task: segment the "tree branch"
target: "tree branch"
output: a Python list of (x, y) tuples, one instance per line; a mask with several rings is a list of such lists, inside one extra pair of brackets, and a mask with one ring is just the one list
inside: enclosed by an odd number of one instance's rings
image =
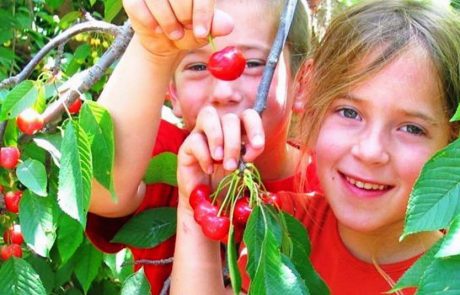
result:
[(124, 52), (133, 35), (133, 31), (128, 21), (118, 30), (118, 34), (112, 44), (108, 49), (101, 57), (96, 64), (85, 70), (75, 75), (59, 88), (60, 96), (58, 100), (48, 106), (43, 114), (45, 123), (51, 122), (59, 116), (64, 110), (64, 104), (68, 106), (83, 93), (89, 90), (103, 75), (107, 68), (109, 68)]
[(289, 0), (284, 8), (280, 19), (280, 23), (278, 29), (275, 39), (269, 54), (267, 64), (264, 70), (263, 74), (258, 90), (255, 103), (254, 108), (260, 115), (266, 107), (266, 102), (270, 86), (276, 66), (278, 62), (289, 32), (296, 7), (298, 0)]
[(122, 29), (118, 26), (102, 21), (89, 21), (82, 23), (76, 24), (49, 41), (31, 60), (23, 69), (20, 73), (12, 77), (10, 77), (0, 82), (0, 89), (2, 89), (14, 86), (26, 79), (32, 73), (35, 68), (44, 57), (53, 49), (59, 46), (68, 42), (73, 36), (83, 32), (96, 31), (105, 33), (110, 34), (115, 36), (119, 34)]

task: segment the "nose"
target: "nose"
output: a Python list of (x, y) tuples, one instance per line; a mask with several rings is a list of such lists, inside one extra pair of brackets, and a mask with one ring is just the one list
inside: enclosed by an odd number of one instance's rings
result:
[(352, 152), (353, 156), (357, 158), (361, 161), (367, 164), (374, 165), (380, 165), (388, 163), (390, 159), (390, 154), (388, 145), (383, 131), (381, 130), (370, 130), (369, 132), (365, 132), (357, 137), (356, 141), (352, 148)]
[(211, 92), (211, 103), (215, 105), (234, 104), (239, 103), (242, 99), (242, 95), (238, 88), (237, 81), (227, 81), (216, 79), (214, 79), (213, 88)]

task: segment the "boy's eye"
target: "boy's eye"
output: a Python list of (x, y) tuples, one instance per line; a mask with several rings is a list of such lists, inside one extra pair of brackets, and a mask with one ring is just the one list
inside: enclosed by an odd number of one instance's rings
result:
[(203, 63), (196, 63), (194, 64), (189, 65), (184, 69), (188, 70), (193, 71), (206, 71), (207, 69), (207, 65)]
[(402, 131), (415, 135), (421, 136), (426, 134), (424, 130), (420, 127), (419, 127), (415, 125), (409, 124), (402, 127), (401, 128)]
[(338, 112), (342, 117), (352, 119), (356, 119), (360, 120), (361, 119), (357, 111), (351, 108), (344, 108), (346, 107), (339, 109)]
[(252, 68), (261, 67), (265, 66), (265, 61), (261, 60), (260, 60), (250, 59), (252, 60), (247, 60), (246, 64), (247, 68)]

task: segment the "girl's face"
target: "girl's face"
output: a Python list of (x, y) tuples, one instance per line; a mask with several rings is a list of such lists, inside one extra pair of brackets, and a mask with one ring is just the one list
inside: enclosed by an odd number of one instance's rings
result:
[(437, 84), (437, 78), (426, 52), (419, 47), (412, 47), (377, 73), (361, 83), (351, 88), (349, 92), (333, 101), (321, 126), (316, 144), (318, 174), (328, 200), (341, 226), (356, 232), (367, 233), (378, 233), (392, 228), (401, 230), (410, 193), (424, 163), (438, 150), (448, 144), (450, 132), (448, 120), (443, 111), (441, 94)]
[[(235, 24), (233, 32), (228, 36), (217, 38), (213, 41), (219, 51), (227, 46), (237, 46), (244, 54), (247, 60), (247, 66), (242, 76), (233, 81), (224, 81), (214, 78), (207, 69), (207, 62), (214, 50), (208, 45), (187, 54), (179, 64), (175, 74), (174, 90), (176, 98), (173, 102), (174, 112), (182, 118), (187, 129), (193, 128), (199, 110), (206, 105), (211, 105), (217, 108), (218, 112), (222, 114), (230, 112), (239, 113), (246, 109), (253, 107), (257, 91), (272, 43), (275, 31), (275, 18), (262, 7), (266, 6), (258, 1), (217, 1), (218, 8), (233, 16)], [(270, 90), (266, 109), (263, 117), (271, 120), (264, 120), (264, 124), (267, 140), (276, 132), (288, 127), (292, 105), (292, 102), (288, 99), (291, 86), (291, 78), (288, 61), (288, 55), (285, 51), (284, 57), (280, 59)]]

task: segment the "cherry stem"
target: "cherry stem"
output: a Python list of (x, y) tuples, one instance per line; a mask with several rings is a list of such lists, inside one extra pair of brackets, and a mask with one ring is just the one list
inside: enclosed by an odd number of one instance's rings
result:
[(216, 46), (214, 40), (214, 38), (210, 35), (208, 35), (208, 41), (210, 45), (212, 50), (215, 51), (216, 51)]
[(280, 18), (280, 22), (276, 36), (269, 54), (267, 63), (265, 67), (261, 81), (259, 85), (255, 104), (253, 108), (261, 115), (266, 106), (266, 102), (270, 86), (274, 73), (275, 69), (280, 57), (282, 50), (284, 46), (291, 26), (292, 20), (294, 16), (296, 6), (298, 1), (296, 0), (288, 0)]

